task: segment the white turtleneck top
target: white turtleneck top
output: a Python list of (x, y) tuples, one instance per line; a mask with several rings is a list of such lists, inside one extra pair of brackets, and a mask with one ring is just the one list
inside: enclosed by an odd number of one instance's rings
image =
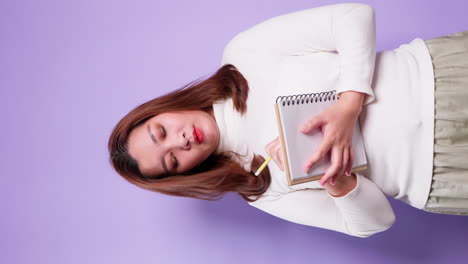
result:
[(248, 172), (254, 153), (267, 157), (265, 145), (279, 136), (273, 105), (277, 96), (336, 90), (338, 94), (347, 91), (355, 91), (367, 94), (359, 120), (361, 127), (368, 164), (368, 170), (357, 173), (357, 186), (343, 197), (333, 197), (315, 181), (289, 186), (284, 172), (272, 161), (268, 166), (272, 179), (269, 189), (256, 201), (249, 204), (272, 215), (295, 223), (328, 229), (359, 237), (366, 237), (389, 228), (395, 222), (395, 215), (386, 196), (401, 200), (419, 209), (424, 207), (429, 193), (432, 175), (434, 111), (434, 79), (431, 58), (424, 41), (418, 38), (393, 50), (375, 53), (375, 20), (373, 7), (363, 4), (334, 4), (295, 12), (271, 18), (240, 33), (231, 40), (224, 49), (222, 65), (233, 64), (245, 77), (250, 88), (247, 103), (247, 112), (241, 116), (234, 108), (231, 99), (219, 100), (213, 104), (214, 113), (221, 135), (217, 153), (230, 150), (246, 156), (238, 161)]

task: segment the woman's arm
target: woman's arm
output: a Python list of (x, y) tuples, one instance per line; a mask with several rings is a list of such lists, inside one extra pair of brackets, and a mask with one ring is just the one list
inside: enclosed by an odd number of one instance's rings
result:
[[(395, 216), (391, 207), (385, 195), (376, 184), (366, 178), (357, 172), (348, 177), (338, 177), (335, 184), (326, 183), (325, 190), (309, 189), (302, 189), (283, 194), (279, 197), (262, 197), (257, 201), (250, 204), (266, 212), (286, 220), (296, 223), (328, 229), (359, 237), (367, 237), (371, 235), (388, 229), (395, 222)], [(284, 171), (284, 166), (281, 154), (281, 147), (278, 137), (265, 147), (266, 152), (272, 157), (274, 161), (281, 171)]]
[[(311, 119), (305, 125), (303, 133), (308, 133), (321, 126), (325, 137), (319, 149), (304, 165), (304, 170), (308, 171), (314, 164), (330, 151), (332, 164), (320, 183), (325, 184), (330, 178), (334, 182), (337, 176), (350, 170), (353, 158), (352, 135), (362, 105), (368, 104), (374, 100), (374, 94), (371, 87), (375, 60), (375, 20), (373, 7), (365, 4), (349, 3), (317, 7), (286, 14), (271, 18), (252, 27), (238, 34), (224, 49), (223, 61), (234, 55), (237, 48), (254, 52), (269, 54), (275, 57), (288, 56), (299, 56), (317, 52), (337, 52), (339, 56), (339, 78), (335, 87), (340, 98), (339, 103)], [(358, 104), (360, 99), (356, 97), (362, 97), (363, 104)]]
[[(298, 56), (318, 52), (337, 52), (339, 56), (339, 78), (335, 87), (340, 98), (339, 102), (320, 114), (313, 117), (304, 125), (303, 133), (308, 133), (315, 129), (322, 127), (324, 138), (320, 147), (310, 158), (304, 166), (304, 170), (308, 171), (317, 162), (330, 152), (332, 164), (320, 182), (324, 185), (330, 179), (334, 182), (337, 176), (350, 171), (353, 157), (352, 134), (362, 105), (368, 104), (374, 100), (374, 94), (371, 87), (376, 53), (375, 48), (375, 20), (373, 7), (365, 4), (345, 3), (318, 7), (299, 11), (271, 18), (240, 33), (228, 44), (225, 50), (224, 58), (228, 58), (235, 47), (239, 47), (250, 52), (256, 52), (270, 54), (274, 56)], [(359, 104), (360, 97), (362, 97), (363, 104)]]
[(374, 94), (371, 88), (376, 53), (375, 48), (375, 20), (373, 8), (369, 5), (357, 3), (345, 3), (324, 6), (302, 10), (270, 18), (240, 33), (226, 46), (225, 55), (229, 57), (229, 50), (236, 46), (260, 52), (272, 53), (276, 56), (298, 56), (318, 52), (335, 52), (339, 53), (340, 69), (339, 79), (336, 87), (337, 92), (341, 97), (345, 91), (353, 91), (363, 93), (367, 95), (362, 105), (368, 104), (374, 100)]
[(344, 195), (337, 197), (333, 196), (325, 190), (309, 189), (304, 189), (290, 192), (282, 195), (277, 198), (265, 196), (254, 202), (249, 204), (270, 214), (288, 221), (300, 224), (332, 230), (354, 236), (364, 238), (386, 230), (392, 226), (395, 221), (395, 216), (391, 206), (386, 197), (378, 187), (377, 185), (358, 173), (356, 173), (356, 184), (353, 189)]

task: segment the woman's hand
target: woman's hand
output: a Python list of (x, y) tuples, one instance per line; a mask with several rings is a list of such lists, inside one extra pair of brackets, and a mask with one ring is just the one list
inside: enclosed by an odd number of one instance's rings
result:
[(354, 160), (354, 152), (352, 144), (352, 139), (355, 125), (362, 108), (362, 103), (365, 98), (365, 94), (357, 92), (345, 92), (341, 94), (339, 101), (332, 105), (322, 112), (306, 122), (299, 130), (303, 133), (308, 133), (320, 126), (324, 135), (323, 140), (319, 148), (305, 165), (305, 172), (309, 171), (311, 167), (331, 150), (331, 160), (332, 164), (325, 174), (320, 180), (320, 183), (323, 187), (331, 177), (331, 184), (334, 185), (337, 177), (345, 173), (348, 177)]
[(284, 171), (283, 157), (282, 154), (281, 145), (279, 139), (279, 137), (278, 137), (272, 141), (265, 146), (265, 149), (268, 154), (280, 169), (282, 171)]
[[(324, 188), (326, 189), (328, 193), (335, 197), (340, 197), (345, 195), (355, 188), (357, 181), (355, 173), (349, 175), (353, 177), (338, 177), (335, 184), (324, 184)], [(266, 145), (265, 149), (268, 154), (283, 172), (284, 170), (283, 160), (282, 158), (281, 145), (278, 137)]]
[(336, 183), (333, 185), (326, 183), (324, 187), (329, 194), (335, 197), (341, 197), (347, 194), (355, 188), (357, 184), (357, 177), (355, 174), (351, 174), (350, 177), (344, 177), (341, 175), (337, 178)]

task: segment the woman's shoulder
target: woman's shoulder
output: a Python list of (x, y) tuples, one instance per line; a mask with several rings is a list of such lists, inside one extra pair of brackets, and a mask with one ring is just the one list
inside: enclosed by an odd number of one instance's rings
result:
[[(251, 61), (244, 55), (248, 55), (250, 50), (251, 51), (254, 46), (249, 39), (244, 33), (245, 32), (240, 32), (231, 39), (226, 45), (223, 50), (222, 61), (222, 65), (227, 64), (234, 64), (237, 68), (239, 63), (241, 63), (243, 57), (248, 60), (246, 61)], [(250, 51), (250, 56), (252, 53)]]

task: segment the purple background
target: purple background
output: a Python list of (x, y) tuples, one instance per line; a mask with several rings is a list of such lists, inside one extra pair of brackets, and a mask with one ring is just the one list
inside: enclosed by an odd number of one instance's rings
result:
[[(199, 77), (207, 77), (219, 67), (223, 48), (237, 33), (274, 16), (341, 1), (273, 1), (269, 0), (203, 1), (44, 1), (2, 0), (0, 4), (0, 29), (1, 145), (2, 182), (1, 187), (1, 226), (0, 263), (287, 263), (463, 263), (468, 257), (468, 217), (433, 214), (418, 210), (402, 202), (391, 199), (397, 219), (391, 229), (366, 239), (357, 238), (336, 232), (291, 223), (269, 215), (250, 206), (234, 193), (217, 202), (173, 197), (140, 189), (128, 183), (114, 172), (108, 162), (107, 141), (113, 127), (126, 113), (141, 103), (179, 87)], [(393, 49), (418, 37), (428, 39), (468, 29), (468, 1), (422, 1), (361, 1), (375, 6), (377, 29), (377, 50)]]

